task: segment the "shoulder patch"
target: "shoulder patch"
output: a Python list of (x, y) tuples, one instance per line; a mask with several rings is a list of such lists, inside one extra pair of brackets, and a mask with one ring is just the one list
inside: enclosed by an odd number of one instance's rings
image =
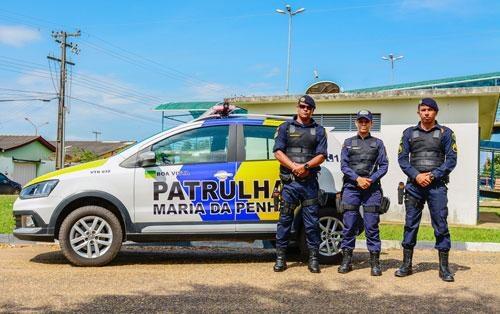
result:
[(458, 152), (458, 148), (456, 142), (456, 137), (454, 132), (452, 132), (451, 135), (451, 144), (452, 150), (456, 153)]
[(398, 150), (398, 155), (402, 153), (403, 151), (403, 138), (401, 138)]

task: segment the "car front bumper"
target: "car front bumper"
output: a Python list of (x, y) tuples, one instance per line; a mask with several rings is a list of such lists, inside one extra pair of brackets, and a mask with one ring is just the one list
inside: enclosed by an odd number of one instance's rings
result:
[(42, 242), (54, 242), (54, 232), (53, 228), (49, 228), (48, 226), (36, 212), (32, 211), (15, 211), (14, 214), (16, 225), (13, 234), (15, 237), (21, 240), (33, 241)]

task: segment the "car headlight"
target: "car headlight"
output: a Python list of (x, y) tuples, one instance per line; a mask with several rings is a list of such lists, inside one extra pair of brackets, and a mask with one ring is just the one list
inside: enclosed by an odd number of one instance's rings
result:
[(50, 194), (57, 184), (58, 184), (59, 180), (49, 180), (41, 182), (26, 187), (22, 189), (20, 194), (18, 196), (22, 199), (39, 198), (46, 197)]

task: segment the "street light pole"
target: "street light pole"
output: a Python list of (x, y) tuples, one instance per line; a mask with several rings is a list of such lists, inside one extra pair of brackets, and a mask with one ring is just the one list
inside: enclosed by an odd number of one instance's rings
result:
[(49, 122), (45, 122), (41, 124), (37, 125), (31, 121), (28, 117), (25, 117), (25, 120), (31, 124), (35, 129), (35, 136), (38, 136), (38, 129), (43, 126), (49, 124)]
[(395, 56), (395, 55), (391, 53), (387, 56), (383, 56), (382, 59), (385, 60), (390, 61), (391, 63), (391, 84), (394, 84), (394, 65), (395, 61), (399, 60), (405, 57), (403, 56)]
[(293, 12), (291, 6), (287, 4), (286, 7), (285, 5), (286, 10), (276, 9), (276, 13), (284, 14), (288, 15), (289, 19), (288, 34), (288, 44), (287, 65), (286, 87), (286, 95), (289, 95), (290, 76), (291, 58), (291, 41), (292, 21), (292, 17), (306, 10), (303, 8), (301, 8)]

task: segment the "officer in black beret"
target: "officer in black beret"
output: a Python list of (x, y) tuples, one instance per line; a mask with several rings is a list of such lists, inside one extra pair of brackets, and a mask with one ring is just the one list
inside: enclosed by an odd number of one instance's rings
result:
[(412, 265), (413, 249), (416, 244), (418, 230), (425, 201), (429, 207), (432, 225), (436, 240), (435, 247), (439, 253), (439, 275), (442, 280), (450, 282), (455, 280), (448, 266), (448, 257), (451, 244), (447, 221), (448, 210), (447, 203), (447, 184), (449, 180), (449, 175), (455, 167), (457, 162), (457, 148), (455, 135), (452, 130), (438, 123), (436, 119), (439, 109), (435, 100), (431, 98), (424, 98), (419, 103), (417, 112), (421, 121), (415, 126), (407, 128), (403, 133), (398, 152), (398, 161), (401, 168), (408, 178), (405, 188), (405, 204), (406, 214), (403, 241), (403, 264), (394, 274), (400, 278), (412, 274)]
[(280, 211), (280, 216), (277, 228), (276, 240), (277, 256), (274, 271), (278, 272), (286, 270), (286, 250), (293, 221), (295, 208), (301, 205), (301, 213), (303, 220), (307, 245), (309, 249), (309, 263), (308, 268), (310, 272), (316, 273), (320, 272), (318, 256), (320, 243), (318, 209), (319, 211), (318, 197), (319, 187), (317, 176), (321, 165), (327, 157), (327, 139), (325, 129), (316, 123), (312, 117), (316, 105), (314, 99), (307, 95), (300, 97), (297, 106), (297, 113), (291, 120), (281, 124), (277, 131), (273, 151), (276, 158), (280, 163), (280, 178), (283, 184), (281, 195), (284, 203)]

